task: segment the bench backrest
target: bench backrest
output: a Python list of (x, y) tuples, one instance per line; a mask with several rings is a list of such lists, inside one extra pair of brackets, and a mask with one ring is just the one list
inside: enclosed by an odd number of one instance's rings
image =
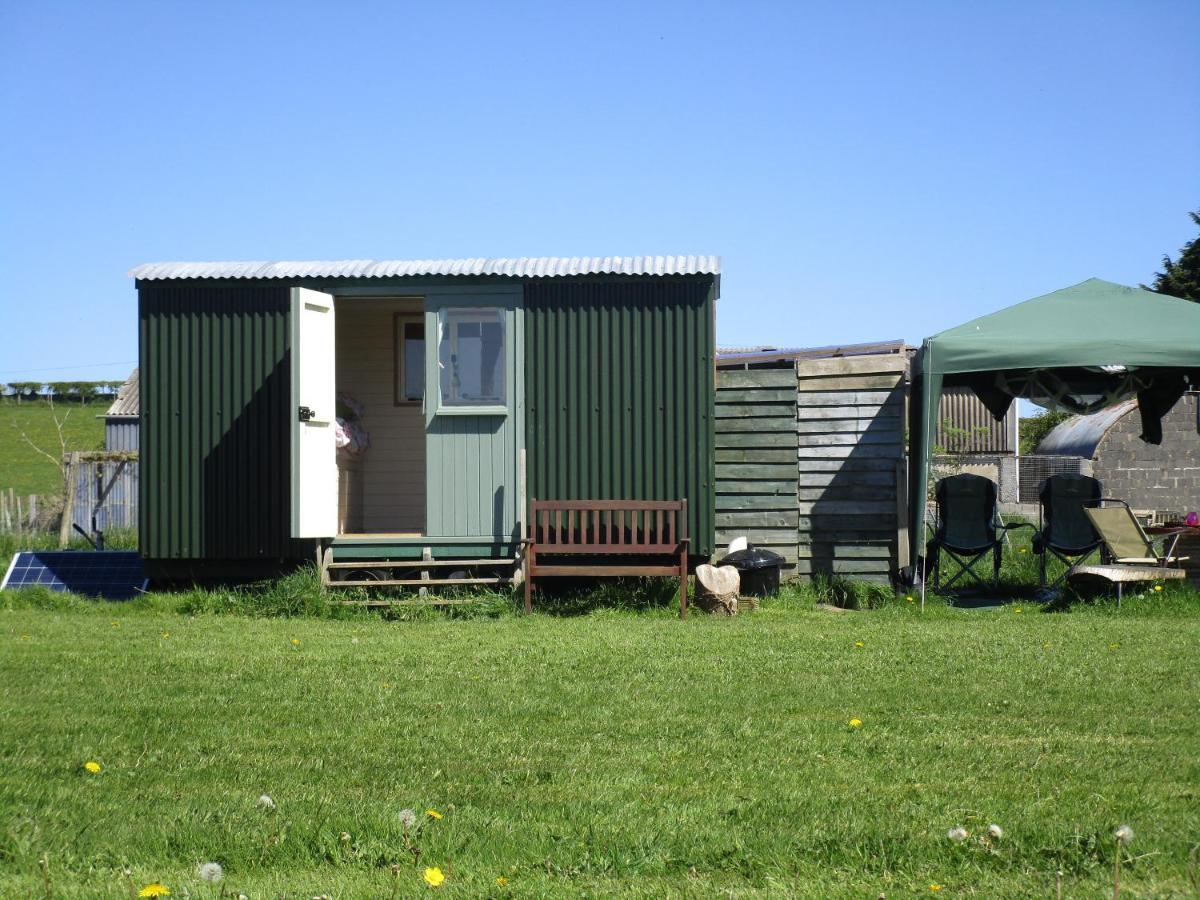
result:
[(687, 541), (687, 501), (594, 500), (544, 501), (531, 499), (527, 537), (543, 552), (572, 552), (665, 554), (678, 552), (681, 545)]

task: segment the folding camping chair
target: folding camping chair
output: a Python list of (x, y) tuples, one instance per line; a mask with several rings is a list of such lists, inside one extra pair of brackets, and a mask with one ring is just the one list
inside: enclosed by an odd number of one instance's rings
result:
[[(983, 588), (994, 587), (998, 584), (1004, 537), (1009, 530), (1031, 526), (1028, 522), (1009, 525), (999, 522), (996, 484), (988, 479), (974, 474), (961, 474), (942, 479), (937, 484), (935, 491), (938, 524), (934, 536), (927, 544), (927, 560), (932, 560), (934, 591), (951, 588), (965, 574)], [(958, 564), (960, 570), (942, 586), (941, 581), (941, 556), (943, 552)], [(993, 571), (990, 584), (973, 568), (991, 552)]]
[(1068, 568), (1053, 580), (1052, 586), (1066, 578), (1071, 566), (1081, 564), (1101, 547), (1101, 538), (1085, 513), (1085, 506), (1095, 505), (1100, 501), (1102, 492), (1100, 481), (1088, 476), (1073, 474), (1052, 475), (1045, 480), (1039, 493), (1039, 525), (1032, 542), (1033, 553), (1040, 555), (1039, 574), (1039, 586), (1047, 587), (1047, 562), (1052, 554)]
[[(1107, 498), (1099, 498), (1095, 507), (1085, 508), (1085, 513), (1100, 536), (1106, 550), (1106, 563), (1128, 566), (1168, 567), (1188, 558), (1173, 556), (1178, 535), (1170, 542), (1170, 547), (1161, 552), (1155, 548), (1153, 540), (1146, 535), (1129, 505), (1124, 501)], [(1104, 506), (1103, 503), (1115, 503), (1117, 506)]]

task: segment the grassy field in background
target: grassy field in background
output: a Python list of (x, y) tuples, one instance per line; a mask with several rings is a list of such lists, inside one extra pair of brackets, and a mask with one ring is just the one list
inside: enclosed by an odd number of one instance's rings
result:
[(70, 450), (86, 451), (103, 449), (104, 437), (103, 420), (96, 417), (105, 411), (109, 401), (99, 401), (87, 405), (59, 404), (52, 410), (46, 402), (19, 403), (0, 400), (0, 490), (14, 489), (17, 494), (60, 495), (62, 490), (59, 472), (54, 463), (31, 448), (21, 437), (22, 431), (39, 447), (55, 457), (60, 455), (61, 449), (54, 421), (55, 413), (61, 419), (65, 416), (64, 433)]
[[(974, 612), (875, 595), (881, 609), (829, 613), (795, 589), (738, 619), (675, 618), (668, 589), (640, 610), (546, 604), (549, 611), (521, 618), (512, 599), (496, 595), (472, 613), (415, 612), (403, 623), (342, 609), (337, 619), (222, 616), (205, 610), (250, 608), (251, 592), (194, 592), (117, 605), (31, 593), (0, 594), (0, 896), (44, 896), (47, 870), (53, 898), (128, 897), (127, 865), (135, 888), (159, 880), (177, 896), (218, 897), (218, 889), (197, 880), (196, 865), (214, 859), (226, 868), (225, 889), (253, 897), (560, 896), (1051, 897), (1059, 868), (1069, 897), (1103, 896), (1109, 889), (1116, 827), (1127, 822), (1137, 833), (1122, 869), (1123, 897), (1191, 896), (1188, 856), (1200, 837), (1200, 725), (1195, 714), (1200, 678), (1200, 604), (1194, 591), (1172, 587), (1125, 599), (1050, 608), (1020, 603)], [(263, 610), (314, 612), (312, 578), (300, 574), (260, 590)], [(421, 880), (426, 867), (439, 867), (447, 879), (435, 892)], [(979, 841), (993, 821), (1005, 830), (999, 841)], [(405, 832), (399, 813), (415, 809), (419, 824)], [(961, 824), (971, 838), (955, 845), (946, 831)], [(264, 792), (278, 805), (274, 813), (255, 805)]]

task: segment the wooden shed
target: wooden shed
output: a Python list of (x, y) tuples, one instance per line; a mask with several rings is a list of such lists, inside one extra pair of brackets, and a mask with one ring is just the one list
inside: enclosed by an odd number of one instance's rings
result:
[(739, 536), (782, 555), (786, 561), (785, 577), (833, 576), (884, 582), (896, 574), (907, 551), (904, 422), (908, 355), (903, 341), (804, 349), (723, 350), (718, 356), (716, 408), (717, 510), (717, 541), (719, 545)]
[(141, 550), (154, 577), (226, 576), (270, 571), (325, 550), (331, 560), (513, 559), (529, 499), (688, 499), (693, 555), (706, 558), (713, 550), (713, 424), (714, 308), (719, 289), (719, 259), (696, 257), (464, 259), (456, 260), (147, 264), (133, 270), (139, 297), (140, 346)]

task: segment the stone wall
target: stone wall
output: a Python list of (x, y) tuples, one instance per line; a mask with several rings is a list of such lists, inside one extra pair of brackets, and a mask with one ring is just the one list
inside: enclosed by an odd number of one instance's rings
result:
[(1095, 452), (1093, 474), (1102, 481), (1105, 496), (1123, 499), (1136, 509), (1148, 509), (1171, 514), (1180, 514), (1200, 509), (1200, 436), (1196, 393), (1188, 393), (1182, 398), (1163, 420), (1163, 443), (1156, 446), (1140, 440), (1141, 420), (1136, 408), (1119, 419), (1100, 442)]

